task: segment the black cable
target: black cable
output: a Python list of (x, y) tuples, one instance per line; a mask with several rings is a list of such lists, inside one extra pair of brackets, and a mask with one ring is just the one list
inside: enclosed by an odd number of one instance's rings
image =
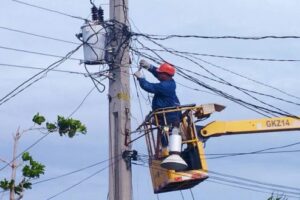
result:
[[(271, 114), (274, 116), (277, 116), (273, 114), (276, 114), (286, 116), (291, 116), (297, 118), (296, 116), (289, 113), (279, 108), (260, 100), (247, 92), (243, 90), (240, 90), (242, 92), (257, 101), (258, 101), (263, 104), (271, 107), (279, 111), (272, 110), (265, 107), (255, 105), (251, 103), (236, 98), (231, 95), (226, 94), (223, 92), (214, 88), (213, 90), (214, 92), (217, 90), (217, 93), (221, 94), (222, 96), (248, 108), (249, 110), (249, 106), (254, 108), (254, 109), (262, 111), (266, 113)], [(198, 63), (187, 57), (183, 56), (185, 58), (194, 63), (198, 66), (200, 67), (210, 74), (216, 77), (229, 86), (233, 87), (239, 90), (240, 89), (238, 87), (219, 77), (214, 74), (208, 70)], [(196, 83), (208, 89), (210, 86), (203, 82), (186, 74), (176, 66), (178, 71), (181, 72), (178, 74), (183, 75), (183, 77)], [(164, 59), (160, 57), (157, 53), (152, 51), (153, 55), (154, 54), (161, 59), (160, 60), (164, 61)], [(163, 46), (154, 41), (150, 41), (162, 48), (164, 48)], [(182, 69), (190, 72), (194, 74), (195, 72), (181, 68)], [(152, 49), (146, 47), (150, 52), (151, 50)], [(142, 45), (145, 47), (144, 45), (140, 43)], [(212, 90), (212, 88), (209, 89)]]
[[(34, 185), (50, 181), (62, 178), (79, 172), (89, 169), (102, 164), (111, 160), (117, 159), (115, 158), (110, 158), (112, 159), (108, 159), (94, 163), (90, 165), (84, 167), (67, 173), (59, 175), (59, 176), (54, 177), (38, 181), (37, 181), (31, 184)], [(117, 156), (119, 158), (120, 156), (121, 155)]]
[(265, 186), (278, 188), (282, 189), (282, 188), (290, 190), (297, 191), (299, 196), (300, 194), (300, 188), (293, 187), (287, 186), (276, 184), (268, 183), (260, 181), (250, 179), (237, 176), (235, 176), (218, 172), (210, 170), (208, 170), (209, 173), (224, 177), (234, 179), (241, 181), (244, 181), (260, 185), (264, 185)]
[(102, 168), (99, 170), (93, 173), (85, 178), (74, 184), (68, 187), (52, 196), (49, 197), (45, 200), (49, 200), (54, 198), (70, 190), (86, 181), (95, 176), (101, 172), (107, 169), (110, 166), (105, 166), (107, 167)]
[(181, 193), (182, 200), (185, 200), (182, 190), (180, 190), (180, 195)]
[[(261, 190), (250, 188), (245, 187), (238, 185), (236, 185), (228, 183), (224, 182), (226, 183), (220, 181), (219, 183), (219, 181), (207, 179), (206, 182), (210, 182), (222, 185), (224, 185), (232, 187), (246, 190), (251, 191), (262, 193), (266, 194), (270, 194), (270, 192), (268, 192)], [(299, 197), (289, 195), (286, 197), (293, 198), (299, 199)]]
[[(5, 46), (0, 46), (0, 49), (3, 49), (8, 50), (21, 52), (26, 53), (39, 55), (51, 57), (60, 58), (65, 58), (65, 56), (63, 56), (51, 54), (39, 52), (26, 50), (22, 49), (13, 48)], [(82, 59), (76, 58), (72, 58), (70, 57), (67, 59), (71, 60), (82, 61)]]
[[(0, 66), (8, 67), (19, 68), (26, 69), (41, 70), (45, 70), (45, 68), (37, 67), (30, 66), (18, 65), (14, 64), (0, 63)], [(86, 74), (81, 72), (70, 71), (66, 70), (60, 70), (54, 69), (50, 71), (57, 72), (66, 73), (73, 74), (82, 75), (86, 76)]]
[(94, 90), (96, 87), (93, 87), (86, 95), (80, 103), (74, 110), (74, 112), (73, 110), (69, 116), (68, 115), (69, 118), (73, 116), (81, 107), (88, 97)]
[[(57, 67), (61, 64), (66, 60), (79, 49), (82, 45), (79, 45), (78, 47), (66, 54), (66, 56), (53, 63), (43, 70), (34, 75), (25, 81), (23, 82), (10, 92), (0, 99), (0, 106), (2, 105), (9, 100), (14, 97), (21, 92), (36, 82), (44, 77), (48, 72)], [(42, 74), (44, 75), (42, 76), (30, 83), (28, 83), (30, 81), (37, 77)], [(19, 89), (26, 84), (28, 84), (27, 83), (29, 84), (22, 89)], [(20, 90), (17, 92), (15, 91)], [(12, 97), (9, 97), (10, 96)]]
[[(236, 103), (248, 109), (253, 111), (266, 117), (270, 117), (268, 115), (263, 113), (263, 112), (267, 113), (271, 111), (270, 110), (263, 107), (258, 106), (242, 100), (234, 97), (234, 96), (227, 94), (224, 92), (205, 83), (204, 82), (194, 78), (186, 73), (179, 69), (177, 69), (179, 75), (207, 89), (212, 91), (218, 95), (223, 97)], [(163, 60), (159, 55), (155, 54), (158, 58), (159, 56), (159, 60), (158, 60), (155, 58), (144, 53), (142, 54), (139, 52), (132, 49), (135, 53), (142, 56), (147, 58), (152, 61), (157, 63), (164, 62), (164, 58)], [(150, 49), (149, 49), (150, 51), (152, 50)], [(260, 110), (260, 111), (258, 110), (259, 108)]]
[(192, 191), (192, 189), (189, 189), (190, 192), (193, 200), (195, 200), (194, 195)]
[[(217, 68), (235, 75), (243, 78), (250, 81), (255, 83), (275, 90), (288, 96), (295, 98), (300, 99), (300, 97), (296, 96), (292, 94), (287, 93), (287, 92), (275, 87), (259, 81), (253, 79), (241, 74), (232, 71), (220, 66), (204, 60), (195, 56), (196, 55), (202, 56), (206, 55), (210, 55), (209, 54), (203, 54), (188, 52), (183, 51), (179, 51), (172, 49), (168, 48), (169, 51), (171, 52), (183, 54), (186, 54), (194, 58), (212, 66)], [(252, 60), (269, 61), (279, 61), (286, 62), (290, 61), (291, 62), (295, 61), (296, 62), (300, 61), (300, 60), (291, 60), (277, 59), (273, 59), (255, 58), (245, 58), (237, 57), (233, 57), (231, 58), (236, 58), (248, 60)], [(165, 50), (155, 49), (153, 49), (153, 51), (162, 52), (166, 52)], [(213, 57), (219, 57), (217, 56), (215, 56), (211, 55)], [(227, 56), (218, 56), (220, 57), (225, 57)], [(141, 48), (144, 49), (146, 48)]]
[(13, 1), (17, 3), (18, 3), (28, 6), (36, 8), (50, 12), (58, 14), (69, 17), (82, 20), (86, 21), (90, 21), (89, 20), (81, 17), (72, 15), (59, 11), (54, 10), (52, 9), (46, 8), (32, 4), (28, 3), (18, 0), (11, 0)]
[[(275, 184), (271, 184), (267, 183), (266, 184), (262, 184), (262, 182), (252, 180), (239, 177), (242, 180), (237, 181), (219, 177), (210, 176), (209, 180), (211, 179), (233, 184), (237, 184), (240, 186), (241, 186), (259, 189), (263, 189), (268, 191), (272, 191), (283, 192), (284, 194), (288, 194), (291, 197), (296, 197), (290, 195), (299, 195), (295, 198), (299, 198), (300, 193), (288, 191), (288, 190), (284, 190), (281, 188), (284, 188), (288, 186), (276, 185), (276, 186), (280, 186), (278, 190), (277, 188), (276, 190)], [(146, 166), (135, 163), (132, 163), (135, 165), (149, 168), (149, 166)], [(154, 164), (153, 163), (152, 168), (157, 169), (162, 169), (159, 167), (155, 167)], [(300, 191), (299, 187), (298, 189), (297, 187), (296, 191)], [(175, 172), (169, 172), (172, 173), (177, 173)], [(292, 190), (291, 188), (291, 186), (289, 190)], [(221, 174), (218, 176), (222, 176)], [(210, 171), (209, 171), (207, 172), (212, 172)], [(257, 185), (254, 184), (259, 184)], [(183, 184), (185, 184), (184, 182)], [(263, 185), (265, 186), (262, 186)], [(274, 186), (271, 186), (272, 185)]]
[[(219, 58), (233, 59), (238, 60), (256, 61), (260, 61), (277, 62), (300, 62), (300, 60), (298, 59), (283, 59), (267, 58), (263, 58), (247, 57), (229, 56), (219, 55), (203, 53), (190, 52), (186, 51), (180, 51), (172, 49), (172, 50), (170, 49), (171, 52), (183, 54), (194, 56), (208, 57)], [(158, 49), (153, 49), (154, 51), (161, 52), (165, 52), (164, 50)], [(144, 48), (140, 48), (141, 50), (145, 50)]]
[(11, 161), (2, 167), (1, 166), (0, 171), (4, 170), (5, 168), (11, 164), (17, 159), (30, 149), (36, 145), (40, 142), (46, 137), (48, 136), (50, 132), (47, 133), (41, 137), (28, 147), (20, 153)]
[[(103, 93), (104, 92), (106, 87), (105, 86), (104, 84), (99, 81), (95, 78), (90, 75), (90, 73), (87, 68), (85, 64), (84, 65), (85, 69), (88, 75), (92, 81), (96, 89), (97, 89), (99, 93)], [(99, 89), (98, 84), (99, 84), (104, 88), (101, 90)]]
[[(250, 94), (248, 91), (242, 90), (238, 87), (220, 77), (213, 73), (202, 65), (197, 62), (191, 58), (190, 58), (186, 56), (175, 53), (170, 52), (167, 48), (153, 40), (149, 39), (152, 43), (167, 51), (167, 52), (185, 59), (193, 63), (214, 77), (218, 78), (219, 80), (223, 82), (223, 84), (230, 86), (238, 90), (255, 100), (261, 103), (274, 109), (279, 110), (277, 111), (268, 109), (268, 111), (270, 111), (276, 114), (287, 116), (292, 116), (296, 118), (297, 118), (296, 116), (279, 108), (257, 98)], [(192, 72), (193, 71), (189, 70), (188, 71)], [(186, 69), (181, 68), (184, 70), (186, 70)]]
[[(70, 190), (86, 181), (103, 171), (110, 167), (114, 162), (112, 163), (111, 163), (107, 166), (103, 168), (101, 168), (101, 169), (86, 177), (78, 182), (74, 184), (69, 187), (66, 188), (58, 193), (57, 193), (54, 195), (46, 199), (47, 200), (53, 199), (54, 198)], [(119, 162), (118, 161), (123, 158), (118, 158), (120, 159), (116, 159), (115, 162)]]
[(11, 28), (2, 26), (0, 26), (0, 29), (6, 30), (19, 33), (28, 35), (37, 37), (45, 39), (47, 39), (60, 42), (79, 45), (81, 44), (74, 42), (62, 39), (52, 37), (48, 36), (46, 36), (42, 35), (29, 32), (24, 31)]
[[(221, 181), (233, 184), (241, 185), (253, 188), (269, 190), (269, 191), (273, 191), (275, 189), (271, 187), (262, 186), (260, 186), (250, 183), (246, 183), (239, 181), (233, 180), (229, 180), (224, 178), (213, 176), (210, 175), (210, 179)], [(279, 192), (290, 195), (298, 195), (299, 198), (300, 193), (298, 192), (293, 192), (285, 190), (280, 189), (276, 189), (277, 192)]]
[(192, 35), (159, 35), (149, 34), (137, 33), (133, 33), (133, 35), (137, 36), (141, 36), (149, 39), (158, 40), (166, 40), (176, 38), (184, 38), (203, 39), (229, 39), (248, 40), (255, 40), (274, 39), (300, 39), (300, 36), (292, 36), (294, 35), (286, 36), (277, 36), (273, 35), (261, 36), (244, 37), (240, 36), (210, 36)]
[[(296, 142), (296, 143), (289, 144), (277, 147), (272, 147), (263, 149), (250, 152), (240, 153), (236, 153), (222, 154), (224, 155), (208, 158), (206, 159), (216, 159), (220, 158), (236, 156), (245, 155), (253, 154), (268, 153), (276, 153), (274, 152), (267, 152), (267, 151), (280, 149), (289, 147), (293, 146), (298, 145), (300, 144), (300, 142)], [(298, 152), (298, 150), (290, 150), (292, 151), (288, 151), (291, 152)], [(277, 152), (280, 153), (284, 153), (282, 150), (281, 152)], [(205, 154), (208, 155), (215, 155), (213, 154)], [(285, 153), (288, 152), (287, 150)]]

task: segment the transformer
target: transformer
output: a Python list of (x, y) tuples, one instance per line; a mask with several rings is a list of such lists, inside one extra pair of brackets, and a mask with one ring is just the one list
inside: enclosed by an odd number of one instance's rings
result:
[(84, 59), (83, 63), (91, 65), (102, 64), (106, 63), (105, 62), (106, 32), (106, 31), (103, 25), (102, 25), (97, 21), (93, 21), (91, 22), (86, 22), (81, 28), (82, 34), (82, 38), (84, 55)]

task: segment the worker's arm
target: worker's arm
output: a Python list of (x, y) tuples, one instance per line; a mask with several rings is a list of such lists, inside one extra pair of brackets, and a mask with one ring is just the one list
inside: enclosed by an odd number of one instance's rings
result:
[(157, 94), (167, 94), (169, 90), (169, 84), (165, 83), (152, 83), (148, 82), (145, 78), (140, 78), (138, 79), (140, 84), (141, 88), (150, 93)]
[(155, 76), (158, 80), (158, 76), (157, 67), (156, 67), (152, 65), (150, 65), (150, 68), (147, 70), (154, 75), (152, 76)]

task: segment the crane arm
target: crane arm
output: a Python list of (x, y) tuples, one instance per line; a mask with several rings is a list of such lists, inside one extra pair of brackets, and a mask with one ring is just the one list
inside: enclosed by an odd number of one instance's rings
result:
[(276, 118), (265, 118), (249, 120), (226, 121), (214, 121), (208, 124), (202, 128), (200, 133), (204, 137), (213, 137), (225, 135), (242, 134), (259, 133), (274, 132), (285, 131), (289, 131), (300, 130), (300, 118), (298, 119), (290, 117), (280, 117)]

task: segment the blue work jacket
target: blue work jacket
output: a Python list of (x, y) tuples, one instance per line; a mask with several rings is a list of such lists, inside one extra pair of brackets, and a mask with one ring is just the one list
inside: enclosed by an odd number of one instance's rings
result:
[[(141, 88), (150, 93), (153, 93), (154, 95), (152, 102), (152, 110), (157, 110), (155, 109), (161, 108), (179, 106), (180, 104), (179, 100), (176, 94), (176, 84), (174, 80), (173, 79), (169, 80), (161, 81), (158, 83), (152, 83), (148, 82), (145, 78), (139, 78), (139, 83), (141, 87)], [(166, 116), (168, 125), (169, 124), (171, 124), (175, 122), (178, 123), (180, 122), (181, 113), (179, 112), (174, 112), (172, 113), (168, 113)], [(152, 73), (157, 79), (158, 77), (157, 67), (151, 66), (148, 71)]]

